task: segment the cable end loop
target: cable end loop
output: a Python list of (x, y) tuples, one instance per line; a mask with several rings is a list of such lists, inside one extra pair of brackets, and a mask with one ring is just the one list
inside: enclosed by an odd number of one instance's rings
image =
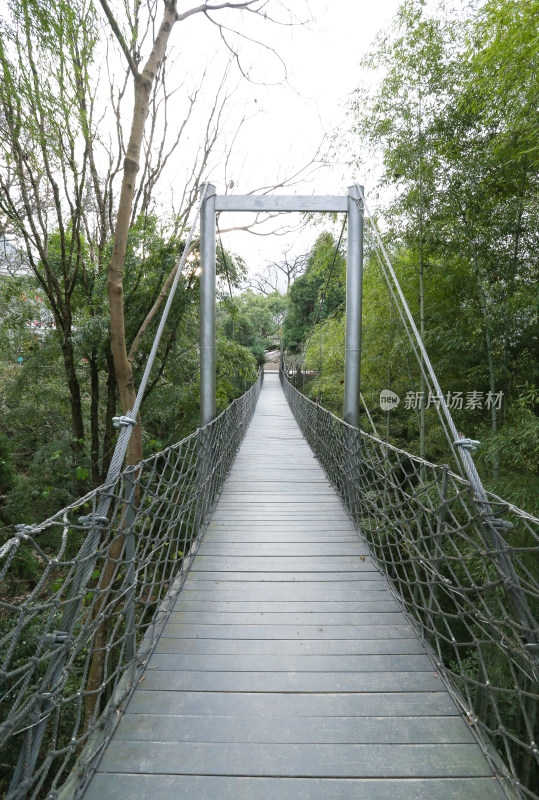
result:
[(123, 416), (112, 417), (113, 426), (117, 428), (127, 427), (129, 426), (133, 427), (137, 425), (137, 421), (129, 416), (121, 415)]

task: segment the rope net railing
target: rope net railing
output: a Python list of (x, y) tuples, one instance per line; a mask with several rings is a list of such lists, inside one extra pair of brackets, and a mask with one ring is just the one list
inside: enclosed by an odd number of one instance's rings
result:
[[(0, 794), (11, 800), (80, 796), (131, 692), (140, 680), (143, 669), (177, 595), (209, 518), (218, 494), (254, 412), (263, 379), (262, 371), (257, 382), (212, 422), (176, 444), (121, 472), (115, 482), (102, 486), (37, 526), (22, 527), (0, 547), (0, 756), (1, 767)], [(33, 562), (36, 574), (31, 587), (14, 579), (22, 562)], [(109, 501), (107, 516), (97, 514), (105, 498)]]
[[(521, 797), (539, 799), (539, 753), (538, 746), (539, 656), (537, 620), (539, 616), (539, 519), (487, 492), (486, 504), (470, 482), (452, 472), (447, 466), (432, 464), (350, 426), (300, 393), (281, 371), (283, 389), (300, 429), (344, 502), (355, 525), (366, 540), (375, 561), (390, 582), (422, 639), (428, 644), (435, 665), (495, 769)], [(529, 611), (523, 618), (522, 607)]]

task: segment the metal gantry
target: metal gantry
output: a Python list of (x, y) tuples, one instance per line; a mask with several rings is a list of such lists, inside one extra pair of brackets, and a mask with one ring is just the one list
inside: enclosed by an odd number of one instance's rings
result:
[(346, 196), (332, 195), (311, 196), (307, 195), (217, 195), (215, 185), (207, 183), (201, 187), (202, 204), (201, 217), (201, 249), (200, 306), (201, 328), (200, 348), (201, 358), (201, 425), (206, 425), (215, 415), (215, 386), (216, 364), (215, 340), (216, 250), (216, 214), (220, 212), (282, 213), (287, 212), (312, 213), (346, 213), (348, 218), (347, 284), (344, 418), (350, 425), (358, 426), (360, 390), (363, 260), (363, 187), (350, 186)]

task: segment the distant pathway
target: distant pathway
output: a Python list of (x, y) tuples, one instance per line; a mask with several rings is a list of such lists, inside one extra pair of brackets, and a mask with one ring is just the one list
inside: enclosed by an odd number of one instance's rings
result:
[(380, 575), (294, 421), (276, 375), (268, 373), (252, 423), (229, 476), (198, 555), (146, 671), (86, 793), (85, 800), (500, 800), (505, 796), (474, 739)]

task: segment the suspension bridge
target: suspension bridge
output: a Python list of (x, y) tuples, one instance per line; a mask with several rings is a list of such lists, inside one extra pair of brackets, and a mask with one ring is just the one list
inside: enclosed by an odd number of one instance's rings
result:
[[(418, 458), (358, 428), (361, 284), (363, 191), (355, 186), (346, 198), (218, 198), (206, 184), (201, 200), (201, 428), (189, 437), (132, 467), (123, 468), (123, 459), (175, 289), (173, 285), (133, 410), (118, 419), (119, 441), (105, 484), (38, 525), (20, 526), (0, 546), (0, 742), (4, 789), (8, 800), (31, 798), (105, 800), (196, 797), (205, 800), (292, 798), (467, 800), (539, 797), (537, 731), (539, 520), (484, 490), (471, 459), (472, 442), (458, 437), (447, 408), (441, 407), (441, 421), (460, 472)], [(265, 210), (333, 210), (348, 213), (347, 346), (344, 422), (308, 399), (291, 384), (286, 369), (263, 376), (219, 416), (215, 416), (215, 241), (213, 229), (216, 211), (251, 208), (253, 202)], [(381, 260), (433, 392), (440, 388), (382, 245)], [(20, 559), (33, 559), (40, 576), (21, 598), (4, 590)]]

